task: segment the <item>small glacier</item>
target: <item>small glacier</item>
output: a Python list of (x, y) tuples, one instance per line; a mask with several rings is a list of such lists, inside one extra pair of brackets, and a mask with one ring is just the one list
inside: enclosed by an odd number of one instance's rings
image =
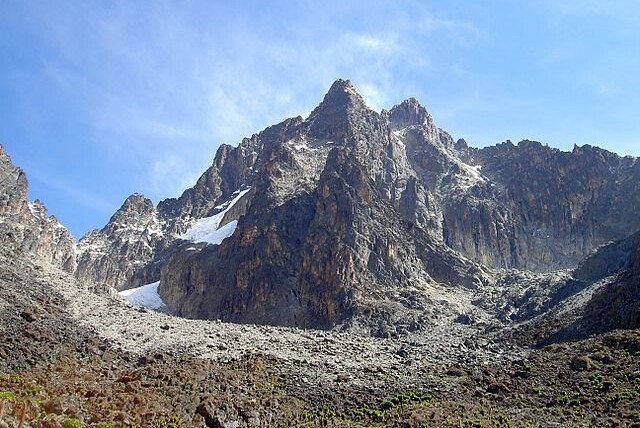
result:
[(158, 292), (159, 281), (149, 284), (143, 285), (139, 287), (122, 291), (117, 293), (123, 298), (133, 305), (145, 307), (151, 309), (160, 309), (166, 307), (166, 305), (159, 295)]

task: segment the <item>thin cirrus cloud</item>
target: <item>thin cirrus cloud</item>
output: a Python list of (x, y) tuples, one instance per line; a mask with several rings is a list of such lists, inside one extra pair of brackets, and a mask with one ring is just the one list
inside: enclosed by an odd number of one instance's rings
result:
[(479, 38), (484, 37), (484, 32), (482, 31), (475, 25), (466, 21), (438, 18), (434, 16), (426, 15), (419, 22), (419, 29), (428, 33), (433, 33), (440, 32), (444, 33), (449, 37), (454, 37), (457, 42), (471, 42)]
[(351, 35), (350, 39), (356, 47), (376, 53), (397, 53), (401, 51), (401, 48), (398, 42), (398, 33), (392, 33), (384, 37), (377, 37), (369, 35), (359, 34)]
[[(66, 195), (76, 205), (93, 212), (107, 212), (113, 208), (112, 204), (106, 199), (101, 197), (99, 192), (91, 191), (85, 191), (67, 180), (52, 174), (48, 174), (44, 176), (38, 172), (34, 171), (28, 175), (30, 185), (36, 185), (40, 186), (44, 184), (48, 187), (52, 188), (56, 191)], [(49, 208), (49, 215), (57, 215), (57, 212), (52, 212)], [(37, 199), (28, 194), (29, 200)]]

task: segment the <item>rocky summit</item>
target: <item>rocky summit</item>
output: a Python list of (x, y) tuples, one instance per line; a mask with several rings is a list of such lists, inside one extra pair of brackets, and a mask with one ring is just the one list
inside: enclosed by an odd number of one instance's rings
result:
[(137, 192), (130, 196), (103, 227), (76, 241), (39, 201), (28, 202), (26, 174), (0, 149), (0, 427), (81, 427), (402, 426), (466, 427), (501, 426), (640, 426), (640, 219), (634, 209), (640, 202), (640, 162), (586, 144), (567, 153), (530, 140), (475, 149), (436, 126), (429, 112), (413, 97), (381, 113), (370, 109), (349, 81), (337, 80), (308, 118), (293, 117), (244, 139), (238, 146), (220, 145), (210, 168), (179, 197), (154, 203)]

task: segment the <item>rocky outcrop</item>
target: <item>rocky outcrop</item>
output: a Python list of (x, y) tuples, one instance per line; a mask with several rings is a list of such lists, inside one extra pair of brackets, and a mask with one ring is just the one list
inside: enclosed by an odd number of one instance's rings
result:
[(323, 100), (311, 113), (306, 123), (308, 130), (308, 134), (318, 139), (342, 142), (353, 140), (356, 135), (366, 134), (371, 126), (376, 124), (378, 115), (367, 107), (363, 99), (356, 91), (350, 81), (339, 79), (333, 83)]
[(0, 146), (0, 172), (1, 176), (0, 183), (0, 214), (5, 221), (8, 220), (23, 221), (29, 217), (29, 211), (27, 201), (27, 181), (26, 176), (20, 168), (15, 167), (1, 145)]
[(152, 201), (137, 193), (127, 198), (123, 205), (111, 218), (105, 227), (100, 230), (93, 230), (83, 237), (78, 244), (78, 264), (76, 272), (77, 277), (83, 279), (111, 286), (119, 290), (153, 281), (153, 278), (148, 278), (141, 272), (147, 270), (156, 252), (164, 240), (164, 233), (155, 208)]
[[(515, 334), (510, 336), (520, 343), (541, 345), (561, 341), (572, 341), (618, 329), (640, 329), (640, 273), (637, 269), (637, 259), (640, 246), (640, 231), (624, 239), (606, 244), (595, 251), (574, 269), (549, 275), (526, 274), (527, 278), (523, 280), (524, 273), (512, 274), (504, 277), (506, 283), (513, 291), (505, 292), (512, 295), (510, 305), (498, 304), (498, 306), (510, 306), (510, 319), (517, 321), (527, 321), (514, 329)], [(506, 290), (503, 284), (496, 284), (498, 289)]]
[(36, 254), (51, 263), (69, 272), (74, 270), (76, 265), (75, 256), (75, 241), (66, 228), (62, 226), (54, 216), (48, 216), (45, 206), (39, 201), (27, 202), (27, 178), (22, 170), (14, 166), (2, 147), (0, 145), (0, 233), (21, 251)]
[[(76, 274), (79, 278), (114, 287), (120, 290), (157, 281), (160, 276), (160, 271), (169, 257), (175, 252), (186, 247), (178, 238), (200, 219), (211, 216), (220, 211), (220, 205), (229, 200), (242, 183), (251, 182), (250, 178), (255, 174), (255, 167), (258, 151), (263, 151), (262, 144), (276, 138), (272, 127), (260, 133), (271, 138), (261, 138), (257, 135), (244, 139), (238, 148), (222, 144), (217, 152), (212, 165), (198, 180), (194, 186), (184, 191), (180, 197), (163, 200), (155, 208), (150, 200), (139, 194), (131, 195), (103, 229), (91, 231), (80, 240), (78, 247), (78, 267)], [(220, 226), (229, 222), (228, 217)], [(241, 206), (247, 206), (244, 199)]]

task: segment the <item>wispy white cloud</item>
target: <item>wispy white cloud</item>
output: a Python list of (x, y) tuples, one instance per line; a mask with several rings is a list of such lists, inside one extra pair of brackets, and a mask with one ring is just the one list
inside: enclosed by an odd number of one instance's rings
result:
[(375, 84), (365, 82), (359, 86), (359, 92), (369, 107), (375, 110), (379, 110), (385, 107), (385, 96), (381, 92), (380, 88)]
[(418, 27), (419, 29), (428, 33), (442, 33), (449, 37), (453, 37), (458, 42), (474, 41), (484, 36), (484, 32), (479, 29), (476, 25), (470, 22), (461, 20), (441, 18), (431, 14), (425, 14), (419, 21)]
[(376, 53), (393, 53), (401, 51), (401, 47), (399, 44), (397, 32), (385, 35), (385, 37), (380, 37), (364, 34), (354, 34), (347, 37), (358, 48)]
[[(100, 4), (69, 0), (52, 5), (11, 3), (0, 15), (0, 23), (9, 24), (18, 8), (26, 26), (11, 33), (15, 41), (0, 40), (0, 46), (20, 45), (18, 59), (28, 58), (23, 71), (20, 61), (1, 64), (0, 69), (12, 67), (31, 76), (15, 96), (36, 119), (34, 125), (53, 125), (36, 136), (50, 133), (52, 144), (77, 144), (77, 152), (109, 160), (109, 169), (91, 171), (109, 193), (104, 199), (116, 199), (109, 187), (128, 186), (127, 191), (140, 191), (155, 200), (178, 195), (209, 166), (219, 143), (238, 144), (242, 138), (291, 116), (309, 114), (336, 78), (351, 79), (372, 109), (389, 108), (409, 96), (415, 96), (431, 110), (438, 124), (457, 134), (466, 132), (487, 144), (530, 122), (534, 115), (546, 127), (567, 128), (566, 114), (547, 113), (560, 105), (570, 110), (590, 110), (591, 118), (607, 115), (622, 128), (635, 126), (631, 98), (619, 95), (638, 92), (638, 78), (628, 71), (639, 68), (637, 25), (640, 11), (633, 0), (606, 3), (599, 0), (537, 1), (511, 5), (504, 2), (479, 6), (471, 2), (442, 3), (417, 1), (290, 2), (285, 6), (259, 2), (198, 2), (109, 2)], [(60, 176), (72, 203), (99, 206), (107, 201), (91, 201), (87, 184)], [(615, 104), (624, 104), (615, 119)], [(29, 96), (29, 82), (37, 85)], [(115, 185), (108, 173), (120, 180)]]
[(611, 101), (629, 91), (629, 88), (640, 88), (640, 81), (635, 73), (628, 72), (640, 68), (640, 34), (637, 30), (637, 25), (640, 21), (640, 10), (635, 1), (603, 2), (589, 0), (579, 1), (570, 0), (561, 2), (546, 1), (542, 2), (542, 20), (546, 26), (544, 36), (548, 46), (541, 60), (542, 67), (557, 79), (561, 79), (567, 87), (601, 102)]
[(192, 164), (181, 154), (170, 154), (154, 160), (151, 168), (148, 172), (148, 178), (150, 182), (152, 191), (157, 194), (162, 194), (166, 195), (169, 190), (171, 196), (178, 196), (186, 189), (193, 186), (202, 171), (196, 170)]
[[(298, 34), (297, 39), (306, 41), (281, 44), (247, 31), (241, 26), (228, 35), (233, 43), (224, 47), (210, 40), (190, 48), (198, 38), (197, 30), (190, 30), (187, 22), (152, 15), (148, 17), (152, 26), (163, 25), (172, 35), (170, 44), (180, 47), (187, 71), (169, 69), (165, 71), (158, 67), (164, 51), (146, 51), (130, 41), (129, 26), (123, 19), (107, 26), (100, 43), (119, 57), (124, 57), (129, 65), (145, 72), (151, 90), (163, 91), (181, 77), (185, 78), (184, 91), (168, 90), (177, 98), (173, 100), (159, 94), (141, 102), (132, 98), (120, 100), (103, 93), (104, 110), (96, 115), (101, 130), (111, 126), (127, 137), (127, 145), (132, 144), (149, 157), (151, 163), (150, 186), (156, 195), (163, 195), (162, 190), (174, 195), (206, 168), (201, 153), (205, 150), (212, 150), (221, 142), (237, 144), (241, 138), (289, 116), (310, 111), (333, 80), (339, 77), (352, 79), (370, 106), (378, 110), (400, 101), (397, 94), (409, 92), (401, 89), (404, 83), (393, 78), (395, 68), (400, 66), (424, 69), (429, 65), (429, 52), (409, 52), (415, 28), (401, 21), (377, 32), (328, 32), (310, 44), (304, 34)], [(462, 37), (479, 34), (476, 28), (462, 22), (427, 17), (420, 20), (419, 30), (425, 32), (442, 31)], [(143, 110), (154, 100), (160, 104), (174, 102), (178, 105), (187, 106), (192, 120), (181, 123), (174, 117)], [(171, 170), (174, 179), (168, 180), (164, 178)], [(278, 76), (281, 69), (286, 77)], [(314, 32), (315, 28), (300, 31)]]
[[(83, 190), (77, 183), (71, 182), (51, 174), (47, 174), (46, 178), (38, 170), (29, 172), (28, 179), (40, 182), (43, 186), (51, 188), (68, 196), (73, 201), (80, 206), (87, 208), (95, 213), (106, 214), (113, 211), (113, 203), (105, 198), (101, 197), (99, 193), (97, 192)], [(49, 215), (55, 215), (55, 212), (50, 212)], [(29, 199), (32, 199), (31, 195), (27, 195)], [(44, 200), (45, 205), (48, 203)]]
[(599, 95), (606, 97), (612, 97), (620, 95), (620, 86), (615, 80), (610, 77), (599, 76), (599, 75), (593, 73), (589, 73), (581, 79), (582, 84), (590, 89)]

